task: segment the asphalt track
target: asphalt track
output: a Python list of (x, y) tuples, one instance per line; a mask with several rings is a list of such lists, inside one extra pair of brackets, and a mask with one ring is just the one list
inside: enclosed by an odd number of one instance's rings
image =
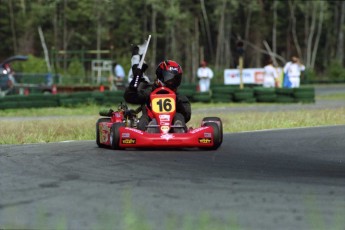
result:
[(0, 229), (14, 228), (19, 229), (54, 229), (58, 228), (77, 229), (132, 229), (137, 220), (154, 229), (180, 229), (186, 226), (196, 229), (200, 220), (228, 227), (230, 229), (345, 229), (345, 125), (324, 127), (306, 128), (225, 134), (222, 146), (217, 151), (201, 151), (197, 149), (173, 150), (132, 150), (118, 151), (97, 148), (95, 141), (85, 141), (58, 143), (15, 145), (0, 145)]

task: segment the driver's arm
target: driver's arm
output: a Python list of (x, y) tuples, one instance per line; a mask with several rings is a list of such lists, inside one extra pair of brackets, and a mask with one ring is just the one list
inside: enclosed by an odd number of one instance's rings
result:
[(124, 98), (127, 103), (136, 104), (145, 104), (149, 98), (150, 92), (150, 86), (145, 82), (141, 82), (140, 81), (139, 86), (137, 89), (129, 87), (127, 87), (124, 94)]

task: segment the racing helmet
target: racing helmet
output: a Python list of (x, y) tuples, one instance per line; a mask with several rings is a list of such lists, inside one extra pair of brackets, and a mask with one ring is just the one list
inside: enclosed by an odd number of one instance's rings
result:
[(158, 83), (161, 86), (165, 86), (173, 90), (177, 89), (181, 83), (182, 77), (183, 72), (181, 67), (177, 62), (170, 60), (165, 60), (159, 64), (156, 70), (156, 74)]

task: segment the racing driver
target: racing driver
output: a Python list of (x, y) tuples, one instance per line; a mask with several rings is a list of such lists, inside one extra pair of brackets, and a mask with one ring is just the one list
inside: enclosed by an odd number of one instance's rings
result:
[(133, 76), (139, 76), (133, 78), (126, 89), (124, 94), (124, 98), (127, 103), (142, 105), (142, 114), (136, 127), (141, 130), (153, 133), (158, 132), (158, 128), (150, 128), (146, 129), (147, 125), (153, 125), (157, 124), (156, 120), (149, 117), (146, 110), (145, 106), (150, 107), (150, 95), (152, 91), (161, 86), (168, 87), (176, 93), (176, 113), (173, 122), (174, 126), (179, 126), (184, 128), (173, 128), (173, 132), (178, 133), (186, 132), (186, 123), (191, 119), (191, 106), (187, 97), (183, 95), (178, 94), (177, 90), (181, 83), (183, 72), (181, 66), (176, 62), (172, 60), (164, 60), (156, 67), (156, 78), (152, 84), (144, 73), (148, 66), (145, 62), (141, 69), (138, 66), (142, 53), (139, 52), (142, 50), (140, 45), (134, 47), (132, 51), (132, 57), (131, 61)]

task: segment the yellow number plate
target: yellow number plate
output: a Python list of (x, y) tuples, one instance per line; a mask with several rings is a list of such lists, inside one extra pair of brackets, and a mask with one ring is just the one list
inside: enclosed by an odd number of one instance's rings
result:
[(152, 100), (152, 104), (151, 104), (153, 112), (158, 113), (165, 113), (174, 112), (176, 107), (174, 98), (170, 97), (162, 97), (158, 98), (153, 98)]

